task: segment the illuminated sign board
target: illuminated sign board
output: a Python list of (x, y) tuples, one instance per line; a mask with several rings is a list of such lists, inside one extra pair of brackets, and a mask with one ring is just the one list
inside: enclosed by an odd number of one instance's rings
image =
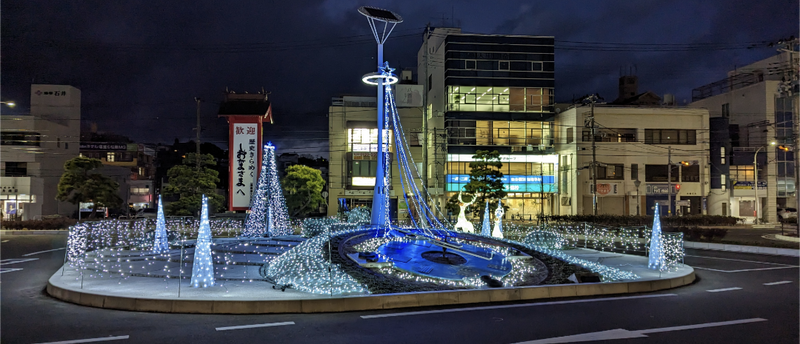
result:
[(254, 191), (257, 180), (257, 167), (260, 149), (258, 149), (259, 139), (258, 123), (231, 123), (232, 136), (231, 147), (233, 155), (232, 166), (232, 179), (231, 202), (233, 208), (246, 208), (250, 206), (250, 202)]
[[(522, 175), (505, 175), (502, 178), (504, 192), (537, 192), (554, 193), (558, 192), (555, 176), (549, 175), (540, 176)], [(455, 192), (462, 191), (464, 186), (469, 182), (469, 175), (446, 175), (447, 182), (446, 191), (451, 192)]]
[[(504, 175), (501, 180), (505, 184), (517, 184), (540, 183), (550, 184), (555, 183), (555, 177), (551, 175), (537, 176), (539, 175)], [(458, 183), (465, 184), (469, 182), (469, 175), (446, 175), (447, 183)]]

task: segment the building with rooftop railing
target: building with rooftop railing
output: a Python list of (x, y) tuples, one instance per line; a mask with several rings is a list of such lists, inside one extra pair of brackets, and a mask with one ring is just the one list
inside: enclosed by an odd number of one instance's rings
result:
[(733, 151), (728, 153), (730, 165), (728, 175), (722, 174), (718, 179), (732, 191), (726, 204), (730, 209), (729, 214), (754, 221), (758, 212), (760, 221), (774, 223), (778, 221), (778, 208), (795, 207), (797, 203), (795, 150), (798, 119), (797, 67), (800, 63), (797, 51), (785, 51), (776, 55), (729, 72), (726, 78), (693, 89), (691, 107), (708, 109), (711, 117), (725, 118), (729, 123), (730, 144)]

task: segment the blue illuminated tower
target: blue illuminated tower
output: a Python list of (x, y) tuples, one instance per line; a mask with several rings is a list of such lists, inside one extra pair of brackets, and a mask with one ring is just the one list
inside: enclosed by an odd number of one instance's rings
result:
[(651, 239), (649, 251), (649, 261), (648, 268), (658, 270), (663, 270), (665, 267), (665, 258), (663, 250), (661, 225), (659, 205), (656, 203), (655, 209), (654, 222), (653, 222)]
[(250, 213), (248, 214), (242, 236), (248, 237), (271, 236), (291, 234), (291, 227), (289, 223), (288, 212), (281, 185), (278, 176), (275, 152), (275, 148), (270, 141), (264, 147), (261, 171), (253, 198), (251, 202)]
[(487, 236), (491, 236), (491, 226), (490, 209), (489, 202), (487, 199), (485, 207), (484, 218), (482, 224), (481, 235)]
[(214, 286), (215, 282), (213, 259), (210, 246), (212, 241), (211, 235), (210, 224), (208, 214), (208, 202), (206, 196), (203, 194), (202, 203), (201, 219), (198, 233), (198, 237), (195, 245), (193, 261), (191, 284), (192, 287), (207, 287)]
[[(384, 98), (384, 87), (396, 83), (398, 79), (388, 70), (383, 57), (383, 45), (395, 26), (403, 21), (401, 17), (394, 12), (378, 8), (363, 6), (358, 9), (359, 13), (367, 17), (371, 30), (378, 46), (378, 72), (365, 75), (362, 79), (365, 83), (377, 86), (377, 104), (378, 132), (376, 184), (375, 183), (370, 225), (388, 228), (389, 222), (388, 168), (388, 137), (387, 122), (385, 118), (390, 103), (386, 102)], [(378, 26), (383, 23), (383, 28), (379, 34)]]
[(161, 198), (161, 195), (159, 195), (158, 200), (158, 204), (157, 221), (154, 236), (153, 252), (159, 254), (165, 253), (169, 251), (168, 234), (167, 236), (165, 218), (163, 210), (163, 206)]

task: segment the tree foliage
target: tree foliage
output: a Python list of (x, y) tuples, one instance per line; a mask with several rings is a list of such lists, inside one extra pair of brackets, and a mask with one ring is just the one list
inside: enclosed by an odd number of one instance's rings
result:
[[(486, 200), (490, 201), (490, 214), (494, 214), (494, 211), (497, 207), (497, 201), (504, 198), (507, 194), (503, 189), (503, 184), (502, 180), (503, 174), (500, 170), (503, 165), (500, 159), (500, 153), (497, 151), (488, 151), (478, 150), (473, 157), (474, 161), (469, 164), (471, 171), (469, 175), (469, 182), (464, 186), (463, 190), (465, 199), (470, 198), (474, 195), (476, 198), (470, 209), (474, 216), (479, 216), (482, 222), (483, 218)], [(458, 213), (459, 209), (458, 204), (458, 194), (456, 194), (448, 200), (446, 207), (454, 213)]]
[(324, 200), (321, 195), (325, 182), (319, 170), (302, 165), (292, 165), (286, 169), (286, 176), (282, 182), (285, 197), (291, 217), (304, 216), (318, 208), (323, 204)]
[(78, 204), (82, 202), (93, 202), (93, 207), (92, 212), (89, 218), (95, 218), (98, 207), (119, 207), (123, 201), (118, 195), (119, 185), (116, 181), (95, 171), (102, 166), (102, 160), (83, 157), (77, 157), (67, 161), (64, 166), (64, 172), (61, 177), (58, 185), (56, 199), (74, 204)]
[(218, 172), (206, 166), (216, 166), (215, 158), (209, 154), (201, 154), (199, 158), (201, 167), (199, 171), (195, 168), (195, 162), (198, 156), (196, 153), (187, 153), (182, 165), (177, 165), (169, 169), (167, 173), (169, 185), (165, 187), (163, 193), (167, 196), (178, 197), (177, 201), (167, 204), (165, 208), (166, 214), (176, 216), (191, 216), (199, 214), (202, 204), (202, 195), (207, 195), (209, 204), (209, 212), (212, 213), (224, 207), (224, 197), (216, 193), (216, 185), (219, 181)]

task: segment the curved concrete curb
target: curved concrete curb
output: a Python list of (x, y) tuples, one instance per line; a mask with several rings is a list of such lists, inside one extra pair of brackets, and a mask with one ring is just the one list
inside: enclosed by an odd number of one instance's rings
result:
[(800, 238), (787, 236), (776, 234), (775, 237), (780, 240), (792, 242), (800, 242)]
[(693, 268), (688, 274), (668, 279), (607, 283), (596, 283), (508, 288), (411, 293), (291, 300), (256, 300), (250, 301), (218, 300), (152, 299), (101, 295), (60, 288), (48, 282), (47, 289), (48, 294), (58, 299), (77, 304), (94, 307), (123, 310), (171, 313), (236, 314), (297, 313), (310, 313), (379, 310), (415, 307), (454, 305), (494, 302), (520, 301), (555, 298), (590, 296), (650, 292), (674, 288), (690, 284), (696, 279)]

